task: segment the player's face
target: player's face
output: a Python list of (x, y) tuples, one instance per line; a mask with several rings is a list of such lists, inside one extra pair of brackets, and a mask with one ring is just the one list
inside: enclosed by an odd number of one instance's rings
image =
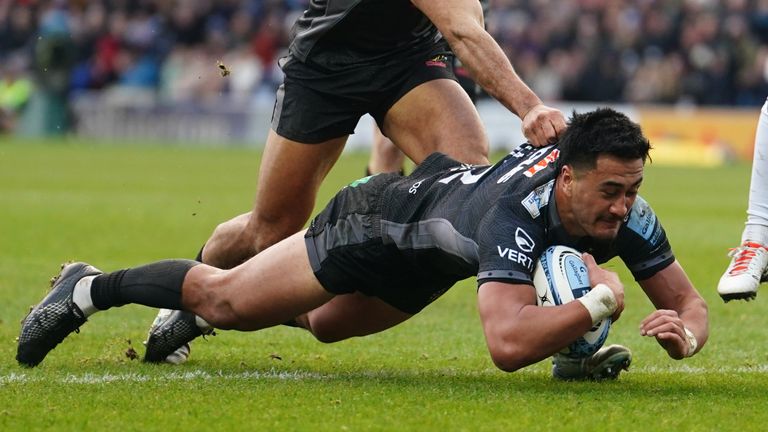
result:
[(570, 214), (563, 218), (564, 227), (572, 236), (589, 236), (601, 240), (610, 240), (615, 238), (622, 223), (633, 205), (643, 178), (643, 159), (625, 160), (607, 155), (600, 155), (597, 160), (595, 168), (590, 170), (575, 171), (566, 165), (564, 175), (566, 195), (569, 202)]

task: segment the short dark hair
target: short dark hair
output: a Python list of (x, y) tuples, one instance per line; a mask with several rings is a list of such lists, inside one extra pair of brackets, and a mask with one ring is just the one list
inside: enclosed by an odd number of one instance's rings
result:
[(558, 159), (558, 172), (567, 164), (578, 170), (589, 170), (595, 167), (599, 155), (606, 154), (626, 160), (642, 159), (644, 164), (649, 157), (650, 143), (643, 134), (639, 125), (633, 122), (624, 114), (609, 108), (599, 108), (593, 111), (579, 114), (574, 111), (567, 128), (560, 138), (557, 146), (560, 151)]

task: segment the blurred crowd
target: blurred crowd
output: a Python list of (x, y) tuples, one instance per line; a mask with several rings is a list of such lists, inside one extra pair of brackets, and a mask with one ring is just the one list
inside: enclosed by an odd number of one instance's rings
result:
[(711, 105), (761, 105), (768, 93), (768, 0), (582, 0), (578, 1), (534, 0), (496, 0), (486, 20), (489, 30), (506, 51), (521, 76), (545, 99), (558, 100)]
[[(1, 0), (0, 11), (0, 129), (12, 128), (20, 111), (40, 97), (42, 110), (59, 107), (64, 118), (52, 121), (53, 129), (67, 123), (66, 102), (85, 92), (100, 91), (117, 103), (219, 104), (246, 105), (261, 97), (271, 99), (282, 78), (276, 59), (285, 53), (291, 26), (309, 0)], [(545, 100), (747, 106), (760, 105), (768, 93), (768, 0), (491, 0), (485, 25), (509, 56), (521, 77)], [(222, 80), (218, 61), (233, 73)]]

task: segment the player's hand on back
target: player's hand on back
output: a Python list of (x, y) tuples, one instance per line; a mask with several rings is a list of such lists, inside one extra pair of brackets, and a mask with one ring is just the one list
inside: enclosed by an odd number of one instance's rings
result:
[(612, 316), (612, 321), (617, 321), (624, 308), (624, 288), (619, 278), (617, 273), (599, 267), (592, 255), (588, 253), (583, 253), (582, 258), (587, 268), (590, 281), (590, 286), (594, 287), (599, 284), (603, 284), (609, 287), (613, 293), (616, 301), (617, 307), (615, 312)]
[(522, 116), (522, 125), (523, 133), (530, 143), (536, 147), (540, 147), (555, 143), (567, 126), (565, 118), (559, 110), (549, 107), (543, 104), (538, 104), (533, 107)]

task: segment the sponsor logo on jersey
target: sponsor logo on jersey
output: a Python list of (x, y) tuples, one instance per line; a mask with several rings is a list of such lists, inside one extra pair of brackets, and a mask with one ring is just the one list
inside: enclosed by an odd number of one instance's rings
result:
[(540, 216), (542, 208), (548, 204), (551, 195), (551, 191), (554, 185), (555, 180), (553, 179), (535, 189), (521, 201), (522, 206), (528, 211), (532, 218), (536, 218)]
[(511, 261), (522, 265), (530, 270), (533, 268), (533, 262), (532, 258), (525, 254), (515, 249), (503, 247), (497, 245), (497, 250), (500, 257), (505, 258)]
[(448, 66), (447, 65), (448, 57), (445, 55), (438, 55), (429, 60), (425, 61), (425, 65), (429, 67), (440, 67), (444, 68)]
[(531, 238), (522, 228), (518, 227), (515, 233), (515, 239), (516, 243), (520, 250), (524, 252), (532, 252), (535, 246), (535, 242)]

